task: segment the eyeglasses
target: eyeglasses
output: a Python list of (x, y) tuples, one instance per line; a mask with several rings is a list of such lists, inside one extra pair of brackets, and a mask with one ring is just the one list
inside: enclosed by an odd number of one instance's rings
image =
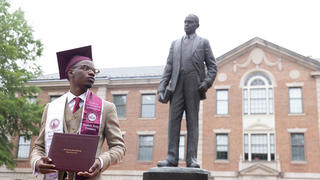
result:
[(96, 74), (100, 73), (100, 70), (98, 69), (93, 68), (87, 65), (82, 65), (78, 66), (74, 66), (73, 69), (78, 68), (85, 71), (90, 71), (90, 70), (94, 72)]

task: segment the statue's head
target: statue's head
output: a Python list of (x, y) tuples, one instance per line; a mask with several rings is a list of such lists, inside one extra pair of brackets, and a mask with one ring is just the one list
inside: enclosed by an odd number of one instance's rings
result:
[(184, 29), (186, 33), (187, 34), (191, 34), (195, 33), (196, 30), (199, 26), (199, 19), (196, 15), (192, 14), (190, 14), (185, 18), (184, 25)]

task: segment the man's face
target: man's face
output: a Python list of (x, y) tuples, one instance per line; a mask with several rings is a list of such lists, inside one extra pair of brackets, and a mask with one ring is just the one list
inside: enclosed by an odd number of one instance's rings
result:
[(73, 66), (70, 70), (71, 72), (69, 79), (72, 81), (73, 85), (77, 86), (82, 89), (85, 88), (87, 89), (92, 87), (94, 83), (95, 79), (95, 75), (97, 72), (97, 71), (94, 67), (94, 65), (92, 61), (88, 60), (83, 60), (85, 61), (81, 61)]
[(191, 34), (195, 33), (196, 29), (198, 28), (198, 24), (195, 20), (195, 19), (189, 16), (187, 17), (186, 18), (184, 22), (184, 29), (186, 33), (187, 34)]

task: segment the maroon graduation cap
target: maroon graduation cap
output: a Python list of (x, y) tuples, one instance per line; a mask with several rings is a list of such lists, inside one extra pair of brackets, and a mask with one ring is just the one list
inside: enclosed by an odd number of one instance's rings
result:
[(66, 79), (68, 70), (74, 65), (81, 61), (86, 60), (91, 60), (92, 62), (92, 53), (91, 46), (92, 45), (73, 49), (72, 49), (59, 52), (56, 53), (57, 55), (58, 64), (59, 68), (60, 79)]

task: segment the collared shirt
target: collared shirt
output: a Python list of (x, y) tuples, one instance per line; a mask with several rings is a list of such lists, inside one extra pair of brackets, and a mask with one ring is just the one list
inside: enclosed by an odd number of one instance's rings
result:
[[(75, 103), (75, 97), (78, 97), (76, 96), (69, 91), (67, 94), (67, 100), (69, 107), (72, 113)], [(78, 96), (82, 101), (79, 102), (79, 108), (81, 108), (84, 103), (84, 102), (86, 99), (87, 91), (85, 92), (79, 96)]]

